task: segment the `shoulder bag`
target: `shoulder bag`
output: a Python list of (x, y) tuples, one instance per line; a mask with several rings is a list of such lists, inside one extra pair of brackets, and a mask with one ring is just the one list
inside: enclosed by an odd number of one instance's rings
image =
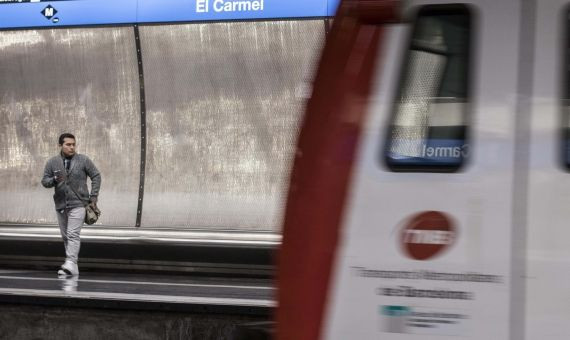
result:
[[(84, 205), (86, 212), (84, 222), (89, 225), (95, 224), (101, 214), (101, 210), (96, 207), (91, 206), (88, 202), (88, 204), (84, 204)], [(79, 200), (83, 202), (83, 201), (71, 184), (67, 183), (68, 186), (79, 199)]]

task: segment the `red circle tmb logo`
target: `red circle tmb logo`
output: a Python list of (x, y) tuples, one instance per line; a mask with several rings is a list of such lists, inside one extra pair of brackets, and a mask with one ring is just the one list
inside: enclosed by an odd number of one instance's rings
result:
[(456, 236), (456, 229), (451, 219), (447, 214), (437, 211), (425, 211), (412, 216), (407, 222), (401, 232), (400, 239), (403, 250), (410, 257), (417, 260), (427, 260), (432, 258), (441, 253), (455, 242)]

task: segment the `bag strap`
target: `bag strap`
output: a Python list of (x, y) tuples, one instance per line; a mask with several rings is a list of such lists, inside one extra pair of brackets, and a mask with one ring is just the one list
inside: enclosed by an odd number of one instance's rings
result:
[(85, 203), (85, 201), (81, 199), (81, 198), (70, 183), (69, 184), (67, 180), (65, 182), (67, 185), (73, 192), (77, 197), (84, 205), (84, 206), (88, 206), (89, 204), (90, 203)]

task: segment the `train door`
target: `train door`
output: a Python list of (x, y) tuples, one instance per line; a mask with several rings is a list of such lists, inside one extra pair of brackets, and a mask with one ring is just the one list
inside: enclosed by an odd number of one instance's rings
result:
[[(280, 339), (515, 339), (515, 327), (521, 327), (522, 310), (515, 309), (522, 283), (514, 277), (513, 240), (519, 231), (513, 218), (515, 152), (521, 7), (519, 0), (490, 0), (453, 4), (446, 1), (408, 1), (403, 6), (404, 24), (383, 25), (383, 33), (375, 63), (360, 62), (362, 68), (374, 65), (363, 73), (371, 73), (371, 89), (368, 97), (343, 110), (333, 106), (324, 114), (311, 145), (305, 139), (312, 115), (327, 102), (314, 103), (320, 94), (319, 74), (300, 139), (287, 208), (282, 251), (280, 256), (278, 330)], [(334, 191), (346, 195), (338, 223), (318, 224), (337, 212), (335, 205), (325, 206), (338, 184), (329, 178), (336, 176), (337, 165), (351, 160), (346, 154), (347, 145), (357, 145), (346, 189)], [(325, 132), (334, 118), (348, 125), (361, 118), (361, 129), (348, 140), (339, 140)], [(308, 324), (301, 318), (314, 318), (319, 330), (310, 333)], [(339, 146), (337, 155), (324, 152), (326, 142)], [(302, 166), (320, 168), (309, 176), (302, 177)], [(333, 41), (328, 41), (322, 61), (332, 50)], [(324, 306), (322, 316), (313, 306), (322, 302)], [(296, 290), (305, 299), (289, 300)], [(325, 268), (327, 255), (332, 258), (330, 271)], [(332, 92), (328, 100), (337, 100), (340, 92)], [(362, 108), (366, 114), (359, 116), (353, 113)], [(305, 160), (315, 154), (319, 161)], [(344, 37), (333, 34), (331, 39)]]
[(534, 72), (526, 76), (528, 87), (525, 91), (532, 92), (533, 100), (526, 103), (530, 114), (531, 127), (530, 134), (529, 171), (521, 173), (521, 180), (528, 176), (528, 201), (521, 204), (521, 211), (528, 210), (526, 243), (527, 247), (526, 290), (526, 339), (557, 340), (570, 339), (570, 303), (570, 232), (570, 154), (569, 149), (570, 114), (569, 59), (570, 43), (570, 8), (568, 0), (553, 0), (549, 1), (536, 1), (536, 33), (534, 37), (527, 34), (528, 38), (534, 40)]

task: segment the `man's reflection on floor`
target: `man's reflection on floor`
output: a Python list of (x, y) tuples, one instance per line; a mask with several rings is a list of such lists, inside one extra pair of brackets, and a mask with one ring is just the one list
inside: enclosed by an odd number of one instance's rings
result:
[(61, 288), (63, 291), (68, 293), (75, 292), (77, 291), (78, 283), (78, 276), (61, 276), (59, 277)]

